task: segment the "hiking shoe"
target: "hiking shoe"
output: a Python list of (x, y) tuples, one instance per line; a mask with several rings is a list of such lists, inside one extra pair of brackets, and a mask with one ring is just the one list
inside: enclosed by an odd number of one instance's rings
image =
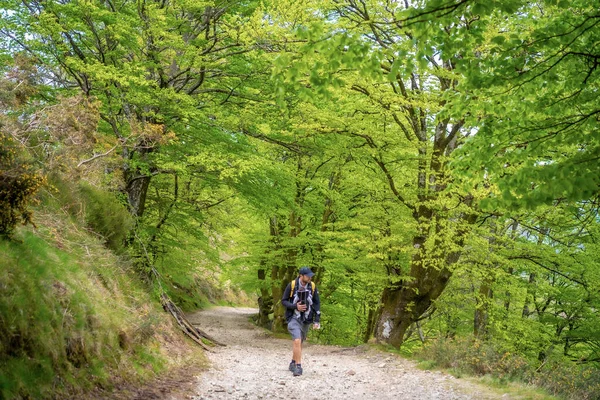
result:
[(294, 370), (293, 371), (293, 376), (301, 376), (302, 374), (302, 368), (300, 366), (296, 366)]
[(296, 368), (296, 363), (292, 361), (291, 363), (290, 361), (289, 367), (289, 371), (294, 372)]

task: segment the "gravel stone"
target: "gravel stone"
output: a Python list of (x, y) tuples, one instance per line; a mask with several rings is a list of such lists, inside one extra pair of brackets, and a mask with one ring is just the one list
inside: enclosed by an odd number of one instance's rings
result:
[(188, 319), (228, 346), (213, 348), (214, 352), (206, 354), (212, 365), (210, 369), (199, 376), (196, 391), (190, 398), (195, 400), (206, 399), (300, 399), (304, 400), (339, 399), (347, 400), (356, 399), (374, 400), (401, 399), (438, 400), (505, 399), (510, 398), (489, 393), (472, 383), (453, 378), (443, 373), (418, 370), (411, 361), (364, 346), (348, 348), (310, 344), (310, 338), (304, 343), (302, 360), (303, 376), (293, 377), (288, 368), (291, 357), (291, 340), (278, 339), (249, 323), (249, 316), (258, 313), (256, 309), (244, 308), (216, 307), (188, 315)]

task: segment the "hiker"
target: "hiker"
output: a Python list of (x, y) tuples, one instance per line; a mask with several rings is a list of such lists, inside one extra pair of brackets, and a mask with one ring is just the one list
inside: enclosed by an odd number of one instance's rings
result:
[(293, 340), (293, 357), (288, 369), (292, 371), (294, 376), (298, 376), (302, 375), (301, 359), (302, 348), (302, 344), (306, 337), (311, 323), (314, 329), (320, 329), (320, 304), (319, 293), (314, 284), (311, 280), (314, 274), (309, 267), (302, 267), (299, 271), (299, 275), (295, 280), (288, 284), (283, 294), (282, 303), (286, 308), (285, 316), (287, 321), (287, 326)]

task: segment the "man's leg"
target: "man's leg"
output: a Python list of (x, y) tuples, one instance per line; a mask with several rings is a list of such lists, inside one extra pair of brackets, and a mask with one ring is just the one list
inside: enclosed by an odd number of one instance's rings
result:
[(301, 359), (302, 357), (302, 345), (307, 336), (309, 326), (310, 325), (298, 322), (300, 333), (300, 339), (294, 337), (293, 348), (293, 356), (296, 363), (296, 368), (292, 371), (294, 376), (298, 376), (302, 375)]
[[(300, 322), (296, 319), (291, 319), (288, 323), (288, 330), (292, 336), (293, 342), (293, 349), (292, 364), (296, 364), (301, 363), (301, 342), (303, 338), (302, 333), (302, 326)], [(292, 369), (292, 366), (289, 367)]]
[(294, 360), (296, 364), (301, 364), (302, 346), (302, 340), (299, 338), (293, 340), (293, 360)]

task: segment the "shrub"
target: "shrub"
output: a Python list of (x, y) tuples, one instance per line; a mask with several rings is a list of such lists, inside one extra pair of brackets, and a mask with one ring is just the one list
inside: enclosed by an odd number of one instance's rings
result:
[(526, 359), (503, 348), (497, 344), (472, 338), (461, 338), (452, 339), (443, 339), (430, 343), (419, 353), (417, 357), (435, 361), (439, 367), (453, 369), (472, 375), (492, 375), (500, 379), (511, 379), (524, 376), (529, 367)]
[(416, 357), (433, 362), (435, 366), (447, 369), (451, 369), (457, 373), (478, 376), (487, 375), (497, 378), (502, 381), (511, 380), (519, 381), (540, 387), (552, 394), (567, 399), (579, 399), (583, 400), (600, 399), (600, 374), (596, 365), (579, 365), (561, 355), (555, 355), (542, 364), (537, 360), (528, 360), (523, 356), (510, 351), (498, 343), (470, 338), (461, 337), (454, 339), (442, 339), (429, 343)]
[(545, 389), (552, 394), (561, 396), (567, 399), (589, 400), (600, 399), (600, 372), (598, 368), (592, 365), (578, 365), (569, 360), (560, 360), (558, 359), (545, 363), (542, 367), (530, 374), (529, 379), (530, 382)]
[(45, 180), (42, 176), (38, 174), (30, 163), (20, 160), (18, 157), (17, 147), (11, 137), (0, 131), (0, 235), (10, 236), (18, 223), (28, 224), (32, 223), (32, 213), (28, 208), (39, 188), (44, 184)]
[(124, 240), (131, 229), (133, 225), (133, 219), (123, 204), (115, 197), (113, 193), (101, 190), (85, 183), (80, 183), (80, 190), (84, 207), (84, 216), (86, 225), (95, 232), (103, 237), (107, 246), (114, 250), (120, 250), (123, 246)]

